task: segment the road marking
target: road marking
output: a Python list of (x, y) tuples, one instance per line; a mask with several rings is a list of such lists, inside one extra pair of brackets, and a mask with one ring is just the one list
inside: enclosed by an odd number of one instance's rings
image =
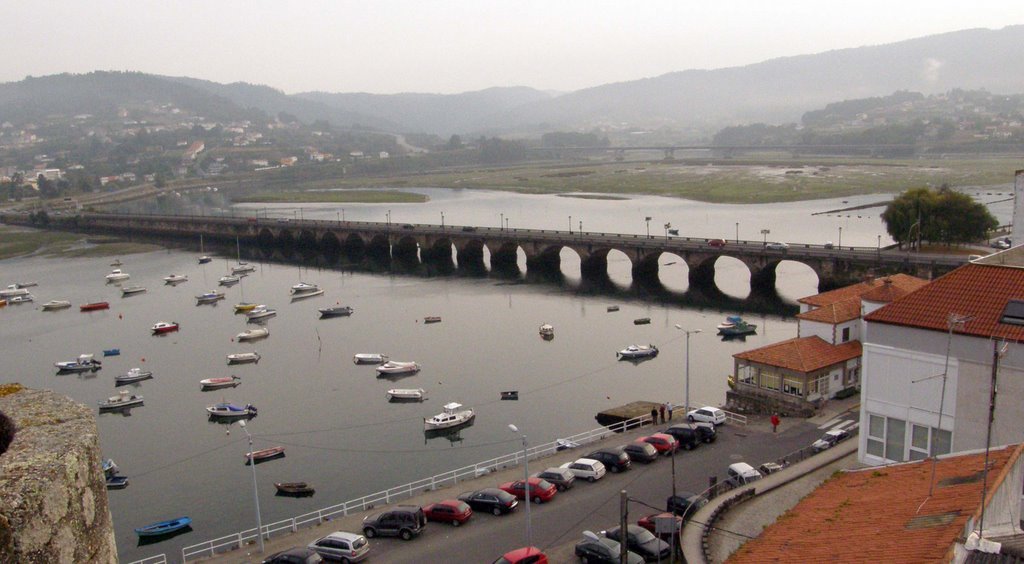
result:
[(818, 427), (820, 429), (826, 429), (840, 422), (840, 421), (841, 420), (838, 418), (831, 420), (823, 424)]
[(852, 420), (843, 420), (836, 425), (833, 429), (843, 429), (851, 425), (853, 425), (851, 429), (856, 427), (859, 423)]

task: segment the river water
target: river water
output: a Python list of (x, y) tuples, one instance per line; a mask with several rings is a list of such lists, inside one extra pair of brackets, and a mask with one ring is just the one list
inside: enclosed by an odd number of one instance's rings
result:
[[(111, 259), (20, 258), (2, 261), (3, 284), (38, 280), (35, 304), (0, 308), (0, 358), (4, 358), (4, 380), (56, 391), (89, 405), (114, 394), (114, 376), (136, 366), (154, 371), (154, 378), (128, 388), (145, 396), (145, 405), (123, 414), (98, 415), (102, 454), (115, 459), (132, 484), (125, 490), (108, 492), (122, 562), (164, 552), (178, 560), (181, 547), (254, 526), (252, 476), (242, 457), (249, 450), (242, 428), (209, 422), (203, 407), (223, 400), (257, 405), (260, 414), (248, 424), (257, 448), (285, 445), (286, 457), (256, 466), (264, 524), (517, 450), (520, 439), (506, 428), (513, 422), (536, 444), (594, 428), (597, 411), (636, 400), (683, 402), (686, 358), (684, 334), (673, 326), (703, 331), (690, 337), (690, 403), (722, 404), (733, 354), (796, 336), (796, 321), (781, 315), (746, 314), (759, 330), (745, 341), (722, 342), (714, 328), (731, 310), (693, 309), (642, 300), (629, 292), (629, 260), (609, 257), (610, 276), (623, 291), (605, 294), (576, 291), (580, 265), (572, 253), (562, 255), (566, 284), (514, 284), (494, 278), (426, 278), (263, 262), (216, 306), (196, 306), (194, 296), (213, 288), (235, 258), (230, 249), (207, 265), (197, 265), (195, 250), (173, 249), (121, 257), (132, 283), (148, 287), (148, 292), (123, 299), (118, 287), (103, 283)], [(843, 245), (887, 245), (877, 208), (827, 216), (812, 213), (882, 200), (879, 196), (758, 206), (713, 205), (654, 197), (638, 197), (615, 201), (484, 192), (425, 189), (431, 200), (426, 204), (346, 205), (236, 207), (231, 213), (333, 219), (427, 223), (455, 225), (491, 225), (508, 219), (510, 228), (566, 229), (569, 215), (587, 231), (645, 233), (650, 216), (652, 234), (661, 234), (667, 221), (687, 236), (734, 238), (738, 221), (741, 239), (760, 239), (760, 229), (771, 229), (767, 239), (814, 243), (837, 239), (840, 226)], [(475, 408), (477, 421), (454, 440), (424, 437), (421, 422), (451, 400)], [(277, 307), (279, 314), (268, 322), (270, 338), (251, 344), (233, 342), (236, 334), (251, 326), (230, 307), (241, 300)], [(420, 374), (396, 380), (378, 379), (372, 366), (355, 366), (350, 359), (357, 352), (381, 352), (423, 365)], [(193, 532), (154, 545), (138, 546), (133, 527), (183, 515), (193, 517)], [(807, 267), (783, 262), (778, 279), (779, 295), (788, 302), (816, 292), (817, 279)], [(53, 362), (119, 346), (122, 356), (105, 358), (102, 371), (81, 375), (54, 375)], [(737, 261), (719, 260), (716, 282), (730, 296), (743, 298), (749, 290), (748, 273)], [(616, 361), (615, 351), (633, 343), (658, 345), (661, 355), (641, 364)], [(662, 259), (661, 277), (667, 288), (685, 291), (685, 265), (668, 255)], [(308, 481), (317, 489), (314, 498), (275, 497), (274, 481)], [(393, 387), (425, 388), (429, 399), (422, 403), (388, 404), (384, 391)], [(291, 303), (289, 287), (301, 280), (322, 285), (326, 295)], [(243, 383), (235, 389), (201, 392), (199, 379), (237, 374)], [(337, 304), (355, 307), (352, 317), (318, 321), (316, 309)], [(225, 354), (258, 350), (263, 359), (256, 365), (227, 366)], [(156, 321), (180, 321), (182, 331), (158, 338), (149, 334)], [(111, 302), (111, 310), (80, 314), (76, 305), (97, 299)], [(59, 312), (42, 312), (39, 303), (68, 298), (76, 307)], [(171, 272), (189, 275), (188, 283), (169, 287), (160, 280)], [(544, 322), (556, 327), (553, 341), (541, 340), (536, 329)], [(1010, 203), (992, 206), (1001, 223), (1009, 222)], [(519, 390), (519, 401), (500, 401), (499, 391)], [(425, 325), (422, 317), (437, 315), (443, 322)], [(650, 325), (633, 325), (638, 317), (651, 317)]]

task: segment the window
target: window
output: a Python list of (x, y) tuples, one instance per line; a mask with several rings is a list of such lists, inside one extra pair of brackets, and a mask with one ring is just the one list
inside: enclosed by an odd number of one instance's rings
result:
[(756, 385), (755, 379), (756, 371), (754, 367), (749, 365), (744, 365), (739, 368), (739, 373), (738, 378), (739, 382), (746, 384), (752, 385)]
[(829, 375), (825, 374), (809, 382), (809, 393), (816, 393), (822, 396), (827, 396), (829, 391)]
[(788, 379), (784, 379), (783, 384), (783, 392), (786, 394), (801, 397), (803, 396), (803, 383), (800, 381)]
[(938, 455), (947, 454), (951, 452), (951, 432), (947, 430), (941, 430), (932, 428), (932, 436), (931, 447), (933, 454)]
[(904, 452), (906, 429), (906, 422), (895, 418), (886, 418), (885, 458), (895, 461), (901, 461), (905, 460)]
[(847, 327), (842, 329), (842, 342), (846, 342), (850, 340), (850, 329), (851, 328)]
[(868, 454), (881, 458), (884, 457), (884, 436), (885, 418), (877, 415), (869, 415), (869, 426), (866, 450)]
[(762, 388), (772, 390), (779, 390), (780, 386), (780, 378), (778, 374), (764, 373), (760, 373), (761, 386)]
[(910, 450), (909, 455), (909, 460), (921, 460), (927, 458), (928, 454), (930, 429), (928, 427), (915, 424), (912, 425)]

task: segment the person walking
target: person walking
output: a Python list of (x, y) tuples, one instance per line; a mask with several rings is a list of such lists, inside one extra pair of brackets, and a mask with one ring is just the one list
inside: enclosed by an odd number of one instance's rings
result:
[(651, 412), (651, 424), (653, 425), (657, 424), (658, 420), (658, 411), (656, 407), (652, 407)]
[(666, 404), (662, 403), (659, 407), (660, 417), (662, 423), (666, 422)]
[(777, 427), (778, 427), (780, 423), (780, 419), (777, 413), (773, 413), (773, 414), (770, 419), (770, 420), (772, 427), (773, 433), (777, 433)]
[(667, 406), (668, 420), (671, 421), (674, 407), (672, 403), (670, 402), (665, 405)]

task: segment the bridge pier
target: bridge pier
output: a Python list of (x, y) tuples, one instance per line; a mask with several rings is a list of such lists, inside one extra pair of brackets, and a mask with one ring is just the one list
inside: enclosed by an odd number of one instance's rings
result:
[(770, 293), (775, 292), (776, 278), (777, 277), (775, 268), (778, 263), (772, 263), (764, 267), (753, 271), (752, 270), (750, 280), (751, 292), (766, 293)]

